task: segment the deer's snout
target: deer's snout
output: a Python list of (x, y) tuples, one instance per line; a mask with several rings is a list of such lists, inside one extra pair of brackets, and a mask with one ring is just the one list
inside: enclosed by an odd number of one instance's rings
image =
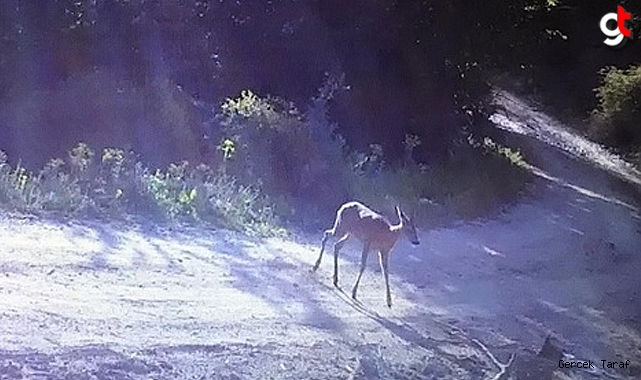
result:
[(413, 240), (415, 241), (411, 241), (412, 245), (416, 246), (420, 244), (421, 243), (417, 240)]

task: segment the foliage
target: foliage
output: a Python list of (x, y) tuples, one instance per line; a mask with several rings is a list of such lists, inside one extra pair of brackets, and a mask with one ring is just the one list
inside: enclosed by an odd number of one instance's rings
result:
[(225, 136), (223, 151), (227, 167), (239, 178), (246, 183), (260, 184), (270, 193), (292, 195), (297, 191), (298, 182), (297, 177), (302, 167), (308, 163), (314, 153), (313, 144), (306, 126), (295, 107), (277, 98), (261, 98), (248, 90), (243, 90), (239, 97), (227, 100), (222, 106), (221, 121)]
[[(197, 137), (193, 128), (196, 117), (190, 98), (168, 80), (150, 80), (142, 84), (137, 84), (105, 70), (97, 70), (88, 73), (82, 72), (71, 74), (54, 86), (24, 92), (20, 87), (6, 90), (10, 93), (0, 104), (0, 114), (4, 120), (2, 129), (8, 128), (8, 134), (0, 136), (0, 142), (12, 155), (21, 154), (26, 166), (33, 167), (47, 161), (55, 151), (55, 157), (80, 139), (93, 146), (107, 146), (134, 147), (147, 161), (162, 166), (179, 159), (195, 159), (198, 149)], [(82, 150), (71, 154), (76, 155), (67, 159), (88, 160), (93, 158), (82, 156)], [(75, 167), (81, 170), (82, 162), (75, 162)], [(4, 140), (5, 136), (12, 136), (8, 141)]]
[[(76, 214), (118, 215), (132, 213), (172, 219), (205, 220), (243, 229), (268, 230), (280, 216), (292, 220), (327, 220), (341, 201), (357, 198), (375, 205), (400, 202), (425, 211), (426, 198), (462, 215), (472, 216), (513, 195), (520, 186), (520, 153), (500, 144), (501, 140), (488, 131), (488, 78), (507, 71), (532, 87), (538, 84), (562, 89), (551, 97), (560, 109), (577, 97), (557, 96), (590, 85), (597, 59), (576, 60), (592, 54), (594, 23), (605, 12), (600, 5), (552, 0), (417, 2), (165, 2), (121, 1), (105, 7), (102, 2), (65, 0), (16, 6), (11, 2), (0, 4), (1, 60), (0, 89), (2, 127), (10, 130), (0, 140), (13, 154), (22, 153), (27, 167), (55, 155), (80, 136), (94, 146), (121, 146), (93, 153), (87, 145), (79, 145), (60, 160), (52, 160), (39, 172), (31, 173), (19, 164), (0, 163), (0, 204), (36, 212), (58, 210)], [(605, 135), (623, 141), (633, 124), (632, 103), (623, 101), (620, 110), (609, 112), (606, 104), (595, 123)], [(306, 102), (327, 67), (341, 67), (347, 75), (328, 75), (309, 106), (299, 109), (286, 100), (245, 90), (223, 102), (221, 109), (210, 106), (244, 87), (265, 89), (298, 102)], [(491, 136), (478, 145), (493, 154), (465, 150), (455, 145), (472, 131), (479, 136)], [(197, 130), (217, 112), (221, 128)], [(626, 84), (602, 98), (629, 98)], [(213, 168), (185, 163), (168, 164), (187, 158), (192, 162), (208, 161)], [(147, 168), (129, 151), (132, 146), (154, 169)], [(626, 60), (625, 54), (605, 54), (605, 60)], [(388, 25), (395, 25), (394, 33), (379, 33)], [(336, 25), (345, 24), (336, 40)], [(354, 91), (344, 84), (347, 76)]]
[[(66, 171), (62, 169), (65, 164), (63, 160), (59, 159), (54, 159), (49, 161), (41, 172), (33, 180), (31, 184), (34, 190), (33, 204), (27, 206), (34, 210), (44, 210), (59, 211), (68, 214), (76, 214), (86, 211), (90, 205), (91, 201), (83, 189), (83, 184), (86, 180), (83, 170), (87, 170), (85, 158), (73, 155), (78, 152), (71, 151), (70, 156), (71, 158), (69, 162), (70, 171)], [(77, 157), (78, 161), (72, 159)]]
[(524, 167), (527, 163), (522, 154), (519, 150), (515, 150), (511, 148), (495, 142), (492, 138), (488, 137), (483, 138), (482, 142), (478, 142), (472, 135), (468, 135), (468, 142), (472, 147), (477, 148), (482, 148), (486, 152), (488, 152), (503, 158), (507, 160), (511, 164), (518, 167)]
[(227, 227), (259, 235), (285, 235), (286, 231), (275, 223), (278, 219), (274, 209), (266, 197), (256, 188), (241, 185), (232, 177), (223, 174), (215, 177), (210, 181), (204, 183), (202, 187), (205, 193), (204, 197), (207, 201), (207, 209), (211, 210), (213, 215), (217, 215), (220, 222)]
[(223, 160), (226, 161), (232, 158), (235, 153), (236, 150), (234, 141), (228, 138), (225, 138), (221, 143), (219, 147), (219, 149), (223, 154)]
[[(22, 208), (35, 207), (37, 197), (36, 190), (33, 184), (32, 175), (19, 165), (13, 168), (5, 161), (0, 163), (0, 202), (13, 204), (17, 208)], [(3, 151), (1, 156), (6, 157)]]
[(336, 100), (336, 95), (347, 89), (343, 76), (328, 76), (304, 113), (291, 103), (279, 98), (259, 95), (249, 90), (241, 91), (239, 95), (224, 102), (217, 117), (221, 127), (212, 166), (191, 164), (187, 160), (170, 164), (163, 169), (150, 169), (141, 163), (133, 153), (117, 148), (105, 148), (99, 154), (82, 142), (72, 148), (64, 159), (51, 160), (37, 173), (30, 173), (19, 165), (8, 164), (6, 155), (0, 155), (0, 203), (2, 207), (37, 213), (54, 211), (77, 216), (101, 216), (144, 215), (159, 220), (177, 220), (212, 223), (258, 235), (284, 235), (280, 220), (286, 220), (311, 227), (333, 218), (336, 207), (343, 202), (357, 199), (382, 210), (390, 210), (398, 203), (416, 213), (420, 220), (434, 222), (434, 214), (479, 217), (519, 191), (524, 179), (519, 176), (498, 179), (523, 162), (520, 153), (486, 139), (480, 145), (497, 155), (463, 153), (461, 157), (435, 161), (427, 165), (416, 159), (416, 150), (424, 144), (418, 135), (407, 133), (398, 144), (406, 155), (402, 162), (393, 158), (382, 144), (370, 143), (366, 151), (351, 149), (329, 118), (329, 105)]
[(218, 149), (223, 153), (221, 165), (226, 173), (232, 176), (244, 186), (259, 188), (268, 196), (276, 201), (276, 212), (288, 218), (309, 218), (311, 210), (317, 207), (325, 209), (343, 200), (344, 177), (347, 171), (343, 148), (344, 143), (340, 136), (334, 134), (334, 127), (327, 119), (326, 103), (340, 88), (341, 78), (328, 77), (324, 85), (306, 113), (302, 113), (291, 103), (275, 97), (262, 97), (249, 90), (242, 90), (238, 97), (227, 99), (221, 107), (221, 112), (218, 117), (222, 126), (222, 142)]
[(180, 215), (191, 216), (195, 216), (196, 211), (195, 206), (195, 199), (197, 195), (196, 189), (188, 187), (184, 180), (184, 173), (187, 163), (183, 162), (181, 165), (171, 164), (166, 173), (157, 170), (152, 174), (147, 174), (144, 178), (144, 182), (148, 185), (146, 189), (162, 212), (173, 219)]
[[(339, 92), (346, 88), (341, 77), (328, 77), (306, 113), (301, 113), (291, 104), (275, 98), (262, 97), (249, 90), (242, 91), (237, 98), (227, 100), (222, 107), (223, 138), (220, 147), (224, 172), (243, 185), (258, 189), (275, 202), (273, 210), (277, 215), (299, 223), (331, 219), (337, 205), (347, 200), (356, 199), (383, 209), (392, 209), (394, 205), (401, 204), (417, 213), (420, 218), (430, 219), (434, 204), (440, 204), (442, 214), (475, 218), (499, 206), (502, 202), (515, 196), (522, 188), (526, 176), (517, 168), (525, 163), (521, 153), (496, 143), (488, 137), (478, 144), (482, 151), (464, 152), (463, 158), (438, 161), (429, 166), (414, 160), (415, 150), (422, 145), (421, 137), (407, 133), (401, 143), (406, 159), (401, 163), (389, 160), (382, 144), (371, 143), (365, 152), (350, 148), (328, 119), (327, 104)], [(464, 161), (481, 161), (485, 166)], [(504, 173), (513, 177), (498, 179)]]
[(135, 155), (116, 148), (104, 148), (99, 160), (95, 160), (95, 153), (83, 142), (69, 151), (68, 160), (51, 159), (38, 174), (31, 173), (18, 164), (14, 168), (8, 163), (6, 154), (0, 150), (0, 207), (25, 212), (37, 213), (48, 212), (59, 212), (72, 216), (91, 216), (120, 217), (126, 214), (145, 215), (168, 220), (206, 221), (258, 235), (282, 235), (283, 231), (269, 202), (257, 189), (240, 185), (232, 178), (222, 173), (215, 173), (208, 167), (202, 164), (195, 167), (184, 161), (178, 164), (170, 164), (165, 171), (157, 170), (152, 173), (139, 162), (134, 159)]
[[(527, 180), (527, 173), (520, 169), (525, 163), (521, 153), (496, 143), (488, 137), (482, 143), (471, 144), (473, 149), (463, 146), (448, 160), (436, 162), (431, 165), (420, 164), (406, 165), (400, 168), (387, 165), (373, 166), (376, 170), (355, 170), (355, 175), (350, 182), (350, 194), (357, 199), (376, 205), (384, 205), (388, 210), (398, 203), (412, 211), (419, 222), (431, 224), (451, 221), (455, 218), (471, 219), (481, 217), (499, 208), (507, 202), (514, 199), (522, 191)], [(356, 154), (350, 157), (377, 157), (369, 161), (385, 163), (373, 150), (369, 155)], [(410, 139), (415, 147), (421, 144), (420, 140), (406, 136), (405, 146), (410, 145), (406, 142)]]
[(626, 69), (619, 69), (615, 67), (608, 67), (602, 70), (603, 80), (602, 85), (595, 89), (599, 103), (600, 110), (604, 113), (609, 115), (624, 112), (629, 109), (641, 107), (641, 98), (638, 97), (641, 93), (641, 65), (636, 66), (632, 66)]
[(595, 89), (596, 95), (599, 102), (598, 108), (593, 111), (591, 122), (591, 135), (605, 143), (619, 148), (624, 152), (632, 153), (641, 151), (641, 130), (638, 125), (641, 118), (641, 65), (634, 65), (624, 69), (609, 66), (601, 71), (603, 77), (601, 85)]
[[(186, 158), (193, 161), (209, 160), (205, 154), (199, 155), (200, 123), (211, 118), (211, 105), (244, 87), (265, 89), (298, 102), (309, 100), (319, 79), (328, 68), (342, 67), (354, 89), (334, 105), (332, 119), (340, 121), (343, 134), (352, 146), (366, 147), (375, 142), (390, 151), (406, 133), (418, 133), (423, 141), (417, 154), (443, 159), (461, 120), (450, 120), (452, 111), (458, 112), (459, 118), (485, 118), (482, 100), (489, 90), (484, 82), (496, 73), (509, 72), (532, 89), (549, 88), (549, 102), (565, 110), (569, 104), (580, 110), (593, 108), (589, 90), (594, 87), (597, 67), (634, 60), (632, 48), (615, 55), (603, 50), (595, 20), (609, 10), (602, 3), (555, 0), (473, 1), (469, 0), (371, 3), (334, 1), (320, 2), (188, 2), (122, 1), (111, 2), (62, 0), (43, 3), (0, 2), (0, 32), (4, 42), (0, 47), (0, 92), (3, 127), (29, 148), (10, 142), (2, 145), (14, 155), (20, 152), (28, 167), (58, 153), (79, 137), (96, 146), (133, 147), (146, 161), (163, 166), (169, 162)], [(621, 4), (638, 16), (639, 1), (622, 0)], [(389, 25), (395, 25), (395, 33), (379, 33)], [(400, 155), (390, 154), (387, 161), (403, 160)], [(58, 143), (39, 136), (59, 136)], [(638, 21), (632, 24), (638, 37)], [(249, 47), (248, 41), (262, 41)], [(335, 39), (340, 23), (340, 39)]]

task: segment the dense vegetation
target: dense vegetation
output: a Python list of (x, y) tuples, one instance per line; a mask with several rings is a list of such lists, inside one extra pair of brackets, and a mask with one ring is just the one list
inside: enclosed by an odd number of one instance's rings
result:
[[(392, 207), (400, 202), (417, 216), (430, 207), (430, 222), (447, 221), (455, 217), (478, 217), (496, 208), (519, 191), (525, 175), (517, 169), (523, 157), (488, 140), (476, 147), (487, 153), (471, 163), (459, 160), (430, 167), (412, 160), (412, 151), (422, 143), (415, 135), (405, 136), (406, 161), (400, 166), (386, 163), (381, 145), (373, 144), (367, 153), (351, 150), (327, 118), (327, 103), (342, 86), (328, 79), (305, 113), (278, 98), (261, 98), (247, 90), (225, 101), (217, 117), (222, 127), (218, 137), (217, 156), (210, 164), (171, 163), (165, 170), (151, 170), (132, 153), (118, 148), (105, 148), (99, 155), (83, 142), (70, 150), (65, 158), (51, 159), (40, 171), (32, 172), (18, 164), (11, 166), (5, 153), (0, 150), (0, 205), (6, 209), (32, 213), (51, 213), (75, 216), (119, 218), (143, 215), (156, 220), (206, 222), (264, 236), (286, 233), (280, 226), (287, 221), (308, 227), (318, 227), (319, 220), (330, 218), (336, 205), (347, 199), (361, 199), (369, 203)], [(496, 178), (512, 172), (511, 180), (497, 183)]]
[[(589, 119), (587, 133), (638, 160), (641, 138), (638, 126), (641, 88), (638, 40), (616, 51), (604, 46), (597, 22), (604, 13), (615, 11), (617, 3), (549, 0), (487, 1), (281, 1), (175, 1), (64, 0), (45, 2), (4, 1), (0, 5), (0, 147), (6, 153), (0, 164), (0, 204), (25, 211), (55, 210), (88, 214), (151, 213), (158, 216), (221, 222), (230, 226), (265, 233), (280, 219), (302, 223), (330, 219), (337, 203), (356, 197), (384, 208), (400, 202), (420, 214), (479, 217), (522, 191), (524, 175), (518, 169), (521, 156), (503, 145), (502, 137), (488, 125), (490, 83), (498, 83), (536, 97), (562, 117)], [(633, 0), (620, 2), (637, 18), (641, 13), (641, 5)], [(636, 18), (632, 25), (636, 37), (641, 33)]]
[(603, 84), (596, 89), (599, 105), (593, 112), (591, 123), (591, 135), (597, 139), (615, 148), (629, 158), (631, 162), (641, 167), (641, 64), (622, 69), (611, 66), (603, 71)]

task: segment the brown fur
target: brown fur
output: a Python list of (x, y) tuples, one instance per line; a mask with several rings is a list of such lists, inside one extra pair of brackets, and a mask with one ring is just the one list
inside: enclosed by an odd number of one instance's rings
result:
[(406, 217), (398, 207), (396, 209), (400, 224), (393, 225), (385, 218), (359, 202), (349, 202), (342, 205), (337, 212), (333, 228), (325, 231), (321, 246), (321, 252), (312, 270), (316, 271), (320, 265), (327, 240), (331, 237), (338, 237), (339, 239), (334, 246), (334, 272), (333, 283), (338, 288), (338, 253), (348, 239), (353, 236), (363, 243), (360, 271), (352, 290), (352, 298), (356, 299), (357, 288), (365, 268), (368, 255), (371, 249), (379, 252), (379, 260), (385, 280), (387, 304), (391, 308), (391, 295), (389, 285), (389, 272), (388, 263), (389, 253), (403, 231), (413, 244), (419, 244), (416, 230), (410, 219)]

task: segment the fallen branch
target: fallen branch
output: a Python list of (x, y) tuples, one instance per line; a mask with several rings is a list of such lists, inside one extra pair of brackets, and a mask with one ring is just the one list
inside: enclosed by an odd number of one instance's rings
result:
[(355, 368), (352, 369), (349, 365), (347, 366), (346, 366), (350, 374), (349, 375), (348, 380), (356, 380), (358, 375), (361, 370), (362, 365), (360, 359), (357, 358), (357, 362)]
[(477, 344), (490, 359), (500, 370), (491, 380), (501, 380), (506, 373), (509, 367), (512, 363), (515, 357), (515, 353), (512, 353), (507, 363), (505, 364), (501, 363), (489, 350), (483, 343), (476, 339), (470, 339), (476, 344)]

